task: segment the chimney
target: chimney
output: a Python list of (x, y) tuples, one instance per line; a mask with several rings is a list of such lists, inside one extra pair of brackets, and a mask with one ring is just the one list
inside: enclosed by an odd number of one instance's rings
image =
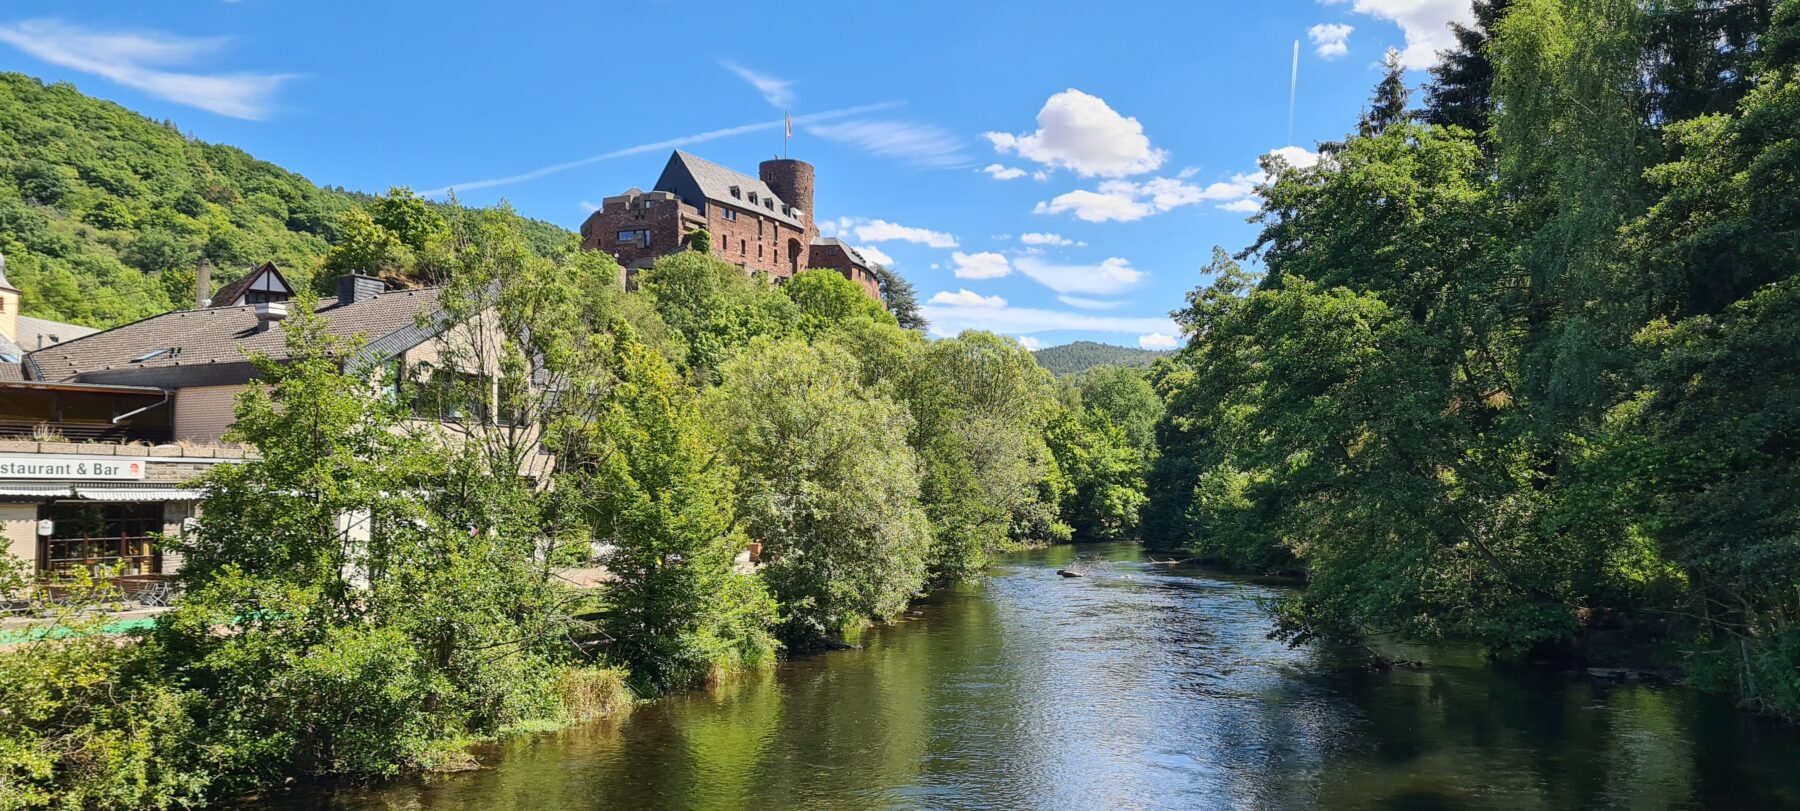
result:
[(386, 290), (386, 284), (380, 280), (358, 272), (354, 272), (337, 278), (337, 304), (341, 306), (373, 298)]
[(254, 305), (254, 311), (257, 321), (255, 332), (266, 332), (277, 322), (285, 320), (288, 314), (287, 302), (279, 301), (261, 303)]
[(211, 285), (212, 265), (209, 259), (202, 257), (197, 268), (196, 291), (196, 309), (205, 309), (211, 307)]

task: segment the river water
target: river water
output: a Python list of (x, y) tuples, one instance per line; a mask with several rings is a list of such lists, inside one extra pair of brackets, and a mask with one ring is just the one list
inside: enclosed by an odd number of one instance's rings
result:
[[(286, 807), (348, 809), (753, 809), (1568, 808), (1800, 808), (1800, 732), (1733, 711), (1726, 702), (1674, 687), (1600, 686), (1566, 676), (1497, 671), (1473, 657), (1437, 653), (1423, 669), (1375, 673), (1346, 668), (1328, 653), (1269, 641), (1262, 603), (1285, 587), (1208, 571), (1150, 566), (1134, 546), (1057, 547), (1008, 557), (983, 581), (926, 599), (905, 621), (869, 632), (864, 649), (804, 658), (728, 685), (648, 703), (623, 716), (558, 733), (514, 740), (479, 753), (484, 771), (290, 799)], [(1084, 571), (1086, 578), (1059, 578), (1059, 566)]]

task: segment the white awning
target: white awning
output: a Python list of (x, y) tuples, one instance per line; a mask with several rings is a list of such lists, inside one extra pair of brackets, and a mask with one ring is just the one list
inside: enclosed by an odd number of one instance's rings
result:
[(140, 483), (101, 483), (97, 484), (77, 484), (74, 488), (76, 495), (82, 498), (95, 501), (129, 502), (174, 501), (197, 501), (202, 499), (202, 491), (174, 486), (145, 485)]
[(71, 485), (65, 483), (61, 484), (45, 482), (5, 482), (0, 484), (0, 498), (10, 497), (15, 498), (23, 497), (28, 498), (67, 498), (71, 496), (72, 489)]

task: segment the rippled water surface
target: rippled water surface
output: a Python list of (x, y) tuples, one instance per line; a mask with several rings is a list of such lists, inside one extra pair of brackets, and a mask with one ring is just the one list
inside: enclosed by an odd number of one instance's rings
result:
[[(806, 658), (725, 687), (645, 704), (624, 716), (560, 733), (513, 741), (480, 754), (488, 769), (434, 780), (291, 798), (286, 807), (389, 809), (776, 809), (981, 808), (1004, 809), (1303, 808), (1800, 808), (1800, 732), (1747, 717), (1686, 690), (1633, 686), (1604, 688), (1560, 677), (1496, 672), (1477, 660), (1440, 656), (1426, 669), (1376, 673), (1347, 671), (1316, 650), (1294, 649), (1264, 638), (1270, 622), (1258, 603), (1283, 587), (1204, 571), (1148, 565), (1134, 546), (1057, 547), (1009, 558), (983, 582), (926, 600), (908, 620), (867, 634), (865, 649)], [(1059, 578), (1059, 566), (1085, 571), (1087, 578)]]

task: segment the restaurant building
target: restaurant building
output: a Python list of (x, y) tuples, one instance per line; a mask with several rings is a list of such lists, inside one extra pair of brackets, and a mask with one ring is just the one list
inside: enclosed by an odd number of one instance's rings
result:
[[(250, 353), (281, 359), (286, 356), (285, 321), (294, 291), (274, 265), (266, 263), (209, 298), (203, 281), (194, 306), (101, 331), (35, 319), (31, 336), (20, 332), (19, 293), (4, 277), (4, 257), (0, 257), (0, 537), (0, 547), (26, 561), (44, 578), (79, 569), (119, 566), (130, 577), (157, 577), (177, 570), (179, 557), (158, 545), (158, 538), (179, 536), (202, 507), (193, 480), (215, 465), (242, 462), (247, 452), (226, 440), (239, 394), (258, 379)], [(337, 298), (320, 298), (316, 312), (334, 335), (367, 339), (359, 361), (392, 366), (431, 356), (433, 333), (419, 326), (436, 307), (436, 290), (388, 290), (377, 280), (353, 274), (340, 280)]]

